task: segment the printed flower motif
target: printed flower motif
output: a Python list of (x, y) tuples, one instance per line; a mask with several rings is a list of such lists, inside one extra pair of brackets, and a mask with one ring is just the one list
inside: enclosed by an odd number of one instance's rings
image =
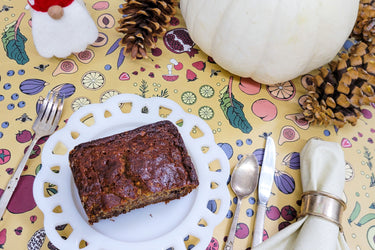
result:
[(82, 78), (82, 83), (85, 88), (95, 90), (100, 88), (104, 85), (105, 81), (104, 75), (102, 73), (95, 71), (91, 71), (84, 74), (84, 76)]
[(198, 112), (200, 117), (205, 120), (209, 120), (213, 118), (214, 114), (214, 112), (212, 108), (208, 106), (204, 106), (202, 107), (198, 110)]
[(84, 97), (78, 97), (80, 98), (76, 98), (72, 103), (72, 105), (71, 105), (73, 110), (76, 111), (82, 107), (91, 103), (91, 102), (88, 98)]
[(214, 90), (211, 86), (207, 85), (204, 85), (200, 87), (199, 91), (202, 97), (209, 98), (211, 98), (214, 94)]
[(184, 104), (191, 105), (195, 103), (197, 99), (195, 94), (193, 92), (187, 91), (182, 94), (181, 99)]

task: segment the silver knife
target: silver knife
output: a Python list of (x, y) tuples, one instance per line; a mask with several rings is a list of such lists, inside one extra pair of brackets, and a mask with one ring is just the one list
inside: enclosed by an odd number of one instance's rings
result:
[(271, 194), (271, 190), (274, 178), (276, 153), (275, 144), (273, 140), (270, 136), (267, 136), (265, 150), (261, 170), (258, 187), (258, 199), (257, 212), (254, 231), (252, 244), (252, 248), (263, 242), (263, 238), (264, 220), (265, 219), (266, 207)]

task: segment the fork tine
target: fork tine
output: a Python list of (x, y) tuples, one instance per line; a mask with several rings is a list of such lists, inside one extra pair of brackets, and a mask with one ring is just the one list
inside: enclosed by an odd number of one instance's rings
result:
[(62, 111), (64, 103), (64, 97), (62, 96), (61, 98), (57, 98), (61, 100), (58, 104), (55, 118), (52, 125), (53, 129), (54, 130), (55, 130), (58, 124), (58, 123), (60, 120), (62, 113)]
[(39, 119), (44, 116), (42, 115), (44, 114), (48, 103), (51, 95), (51, 91), (49, 91), (46, 97), (43, 101), (40, 107), (38, 114), (38, 117)]
[(48, 119), (53, 118), (54, 115), (53, 114), (54, 103), (57, 98), (57, 93), (52, 91), (52, 95), (51, 96), (48, 100), (43, 117), (41, 118), (41, 122), (46, 123)]
[(49, 91), (46, 97), (43, 101), (40, 108), (36, 119), (33, 125), (33, 127), (40, 122), (42, 118), (43, 118), (46, 111), (47, 105), (49, 102), (51, 95), (51, 91)]

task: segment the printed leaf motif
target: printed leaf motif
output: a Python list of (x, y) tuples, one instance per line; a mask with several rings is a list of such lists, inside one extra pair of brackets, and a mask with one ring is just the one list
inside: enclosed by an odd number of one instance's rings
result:
[(230, 123), (233, 127), (238, 128), (244, 133), (249, 133), (252, 129), (251, 125), (249, 123), (245, 117), (244, 113), (243, 112), (243, 104), (236, 100), (232, 94), (233, 99), (232, 97), (233, 106), (228, 107), (227, 113), (228, 117)]
[(353, 210), (348, 220), (348, 223), (351, 224), (358, 216), (361, 210), (361, 207), (358, 201), (357, 201)]
[(220, 92), (220, 106), (223, 111), (226, 118), (228, 119), (227, 111), (229, 106), (231, 106), (231, 104), (228, 91), (228, 86), (225, 86)]
[(119, 68), (123, 63), (125, 59), (124, 52), (125, 48), (124, 47), (122, 48), (121, 49), (119, 53), (117, 64), (117, 68)]
[(227, 85), (220, 93), (220, 106), (229, 122), (233, 127), (238, 128), (244, 133), (249, 133), (252, 129), (252, 127), (247, 120), (243, 112), (243, 108), (244, 106), (241, 102), (237, 101), (232, 93), (231, 97), (230, 98), (229, 92), (229, 88)]
[(108, 50), (106, 53), (106, 55), (108, 55), (112, 53), (119, 47), (119, 43), (121, 39), (122, 38), (120, 38), (116, 40), (113, 44)]
[(18, 64), (22, 65), (26, 64), (29, 60), (25, 50), (25, 43), (28, 39), (20, 32), (19, 27), (21, 21), (25, 13), (21, 13), (21, 14), (17, 21), (13, 22), (6, 26), (1, 38), (3, 45), (4, 49), (6, 52), (7, 56), (11, 59), (15, 60)]
[(361, 226), (375, 219), (375, 215), (374, 213), (371, 213), (367, 214), (360, 219), (358, 223), (356, 223), (357, 226)]

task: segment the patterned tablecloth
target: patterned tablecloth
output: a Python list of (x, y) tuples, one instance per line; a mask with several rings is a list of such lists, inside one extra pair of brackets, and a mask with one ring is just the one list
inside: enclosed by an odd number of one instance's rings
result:
[[(277, 143), (277, 161), (275, 179), (265, 221), (266, 239), (295, 221), (300, 208), (301, 184), (299, 166), (299, 153), (309, 138), (316, 137), (341, 144), (345, 154), (346, 166), (345, 194), (348, 207), (344, 213), (343, 228), (349, 246), (353, 249), (375, 249), (375, 170), (374, 166), (375, 104), (362, 109), (363, 115), (355, 127), (348, 125), (343, 128), (310, 126), (298, 119), (300, 97), (307, 93), (301, 82), (302, 76), (290, 81), (270, 87), (232, 75), (221, 68), (195, 45), (189, 37), (179, 10), (173, 19), (167, 33), (157, 41), (157, 48), (148, 51), (150, 59), (134, 60), (122, 55), (122, 48), (117, 45), (121, 36), (115, 29), (120, 15), (117, 10), (122, 1), (107, 1), (86, 0), (86, 6), (97, 24), (100, 34), (98, 40), (84, 52), (61, 59), (55, 58), (47, 59), (39, 56), (34, 47), (31, 29), (30, 13), (25, 9), (26, 1), (0, 0), (0, 22), (2, 37), (12, 35), (19, 38), (13, 46), (5, 46), (6, 42), (2, 40), (0, 52), (0, 189), (5, 187), (33, 136), (32, 125), (36, 115), (36, 105), (50, 90), (59, 88), (67, 97), (60, 127), (62, 127), (73, 112), (83, 106), (92, 103), (100, 103), (119, 93), (132, 93), (145, 97), (160, 96), (174, 100), (187, 112), (198, 116), (205, 120), (211, 128), (217, 144), (225, 151), (232, 169), (244, 153), (262, 154), (265, 141), (262, 135), (270, 133)], [(36, 175), (41, 166), (40, 156), (45, 139), (37, 143), (24, 170), (18, 187), (8, 206), (0, 225), (0, 249), (54, 249), (43, 229), (43, 213), (38, 209), (32, 195), (32, 186)], [(242, 208), (236, 234), (235, 249), (245, 249), (250, 247), (255, 217), (256, 199), (254, 193), (246, 199)], [(231, 191), (231, 207), (222, 223), (216, 227), (209, 249), (222, 249), (227, 236), (237, 200)], [(180, 37), (181, 43), (172, 42), (168, 37), (173, 33)], [(235, 106), (236, 112), (227, 115), (228, 102)], [(57, 191), (52, 184), (46, 191), (52, 194)], [(195, 245), (187, 240), (187, 248), (191, 249)], [(208, 205), (209, 209), (217, 209), (214, 202)]]

